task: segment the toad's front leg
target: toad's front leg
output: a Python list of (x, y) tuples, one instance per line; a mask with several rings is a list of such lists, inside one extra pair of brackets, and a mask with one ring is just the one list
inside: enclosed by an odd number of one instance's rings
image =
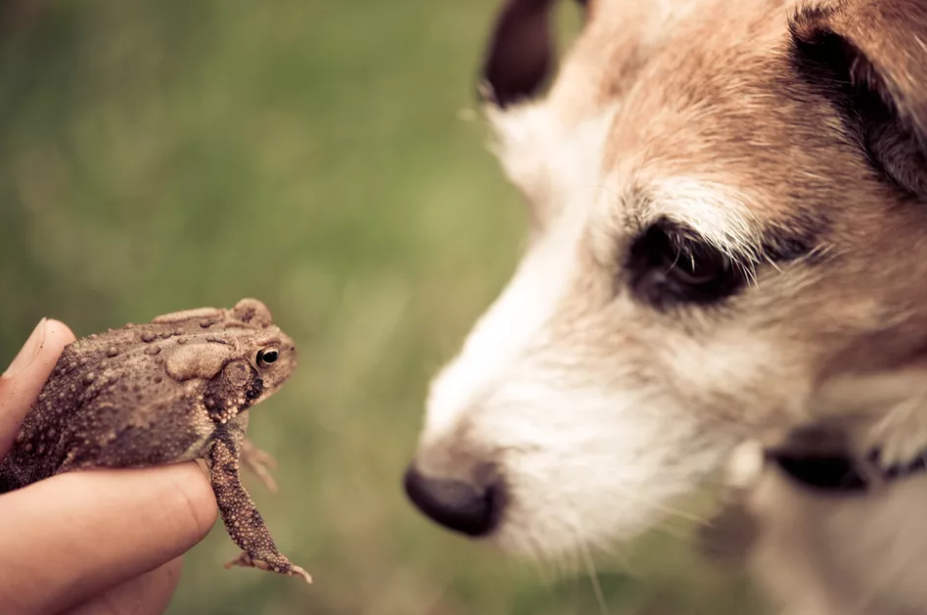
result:
[(271, 472), (277, 468), (276, 460), (268, 453), (260, 449), (245, 435), (250, 417), (250, 412), (240, 412), (229, 426), (230, 430), (241, 438), (240, 459), (264, 484), (272, 492), (277, 494), (278, 488)]
[(270, 454), (254, 445), (247, 437), (242, 441), (241, 458), (245, 464), (263, 483), (271, 492), (277, 493), (278, 487), (271, 473), (272, 470), (276, 469), (276, 461)]
[(252, 567), (303, 578), (310, 583), (312, 578), (305, 570), (291, 563), (277, 548), (261, 516), (249, 495), (241, 484), (239, 459), (240, 444), (227, 432), (217, 435), (208, 458), (212, 485), (225, 526), (232, 539), (244, 552), (235, 560), (228, 563), (226, 567), (236, 566)]

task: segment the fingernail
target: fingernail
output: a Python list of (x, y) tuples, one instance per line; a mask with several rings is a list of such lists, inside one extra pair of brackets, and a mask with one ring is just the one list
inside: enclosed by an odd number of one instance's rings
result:
[(30, 366), (36, 357), (44, 342), (46, 331), (47, 318), (42, 318), (12, 362), (2, 376), (8, 378), (16, 375)]

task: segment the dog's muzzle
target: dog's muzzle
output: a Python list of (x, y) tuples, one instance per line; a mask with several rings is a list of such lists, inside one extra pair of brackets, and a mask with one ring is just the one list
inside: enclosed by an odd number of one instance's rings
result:
[(499, 482), (485, 486), (453, 479), (428, 477), (411, 465), (407, 470), (404, 477), (404, 487), (407, 495), (417, 508), (432, 520), (451, 530), (473, 537), (487, 536), (498, 526), (505, 500), (504, 489)]

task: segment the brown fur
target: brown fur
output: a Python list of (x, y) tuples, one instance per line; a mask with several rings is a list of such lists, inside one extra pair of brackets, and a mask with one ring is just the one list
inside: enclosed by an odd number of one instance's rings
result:
[[(836, 3), (823, 8), (797, 8), (789, 25), (780, 2), (748, 2), (726, 11), (720, 3), (703, 3), (700, 13), (671, 31), (655, 33), (662, 51), (644, 50), (620, 26), (639, 9), (628, 9), (628, 16), (606, 15), (590, 25), (550, 96), (569, 113), (620, 97), (625, 110), (611, 134), (606, 170), (621, 170), (623, 185), (646, 181), (646, 175), (677, 174), (706, 176), (750, 192), (755, 213), (772, 232), (811, 236), (824, 251), (773, 282), (760, 279), (759, 287), (768, 286), (741, 309), (752, 314), (753, 328), (768, 328), (794, 342), (789, 357), (815, 384), (845, 374), (883, 372), (922, 362), (927, 345), (927, 295), (918, 282), (925, 274), (927, 218), (927, 4), (892, 0)], [(762, 529), (751, 559), (769, 587), (796, 614), (914, 614), (927, 609), (920, 562), (927, 554), (927, 533), (919, 519), (925, 492), (924, 478), (912, 478), (870, 497), (828, 497), (796, 488), (771, 469), (747, 499)], [(579, 105), (570, 93), (597, 94)], [(780, 416), (773, 421), (787, 427), (793, 419)]]
[[(846, 400), (847, 383), (908, 373), (910, 384), (927, 380), (927, 265), (927, 5), (917, 0), (798, 2), (788, 0), (596, 0), (589, 3), (586, 24), (543, 102), (528, 101), (543, 80), (537, 57), (517, 54), (498, 37), (520, 25), (505, 11), (489, 55), (489, 87), (504, 90), (507, 110), (499, 115), (502, 163), (531, 203), (535, 224), (523, 269), (545, 271), (561, 288), (532, 329), (513, 333), (512, 305), (529, 311), (548, 299), (545, 287), (517, 277), (511, 297), (476, 332), (461, 357), (436, 380), (418, 463), (422, 474), (471, 480), (472, 468), (490, 463), (507, 480), (510, 494), (498, 541), (514, 550), (557, 551), (561, 525), (571, 526), (562, 543), (631, 534), (641, 519), (626, 505), (620, 532), (598, 517), (590, 492), (609, 488), (608, 499), (636, 485), (694, 478), (736, 440), (765, 439), (819, 420), (850, 432), (850, 456), (883, 450), (882, 462), (904, 462), (927, 448), (927, 421), (909, 405), (897, 409), (908, 388), (889, 401)], [(854, 504), (792, 490), (771, 469), (747, 502), (761, 523), (758, 558), (768, 563), (771, 551), (814, 570), (773, 585), (792, 600), (795, 614), (904, 615), (927, 602), (887, 575), (868, 585), (851, 578), (875, 563), (903, 567), (925, 550), (909, 550), (904, 561), (871, 561), (869, 554), (891, 558), (892, 524), (923, 496), (905, 484)], [(749, 282), (715, 306), (665, 305), (640, 293), (633, 248), (662, 219), (685, 227), (736, 261)], [(611, 433), (641, 452), (638, 471), (618, 480), (601, 475), (581, 457), (586, 449), (600, 450), (594, 463), (615, 461), (600, 439)], [(680, 429), (664, 442), (635, 442), (653, 429), (651, 414)], [(515, 1), (506, 5), (533, 4), (532, 33), (547, 32), (550, 2)], [(860, 534), (867, 546), (841, 551), (853, 522), (878, 525)], [(601, 435), (573, 426), (582, 420), (601, 420)], [(817, 546), (817, 560), (779, 548)], [(502, 350), (511, 361), (488, 367), (480, 364)], [(518, 75), (499, 88), (498, 75)], [(847, 573), (847, 557), (862, 566)], [(562, 516), (551, 516), (552, 506), (563, 506)]]
[[(626, 3), (590, 22), (551, 93), (551, 102), (566, 116), (596, 112), (617, 98), (624, 107), (607, 143), (606, 173), (618, 175), (621, 186), (645, 185), (650, 179), (668, 175), (695, 176), (734, 186), (749, 195), (752, 211), (770, 235), (810, 236), (821, 253), (759, 283), (755, 293), (738, 307), (756, 328), (774, 328), (777, 336), (795, 341), (791, 356), (815, 382), (848, 372), (879, 370), (917, 360), (927, 347), (927, 300), (911, 284), (927, 275), (927, 259), (915, 257), (927, 228), (927, 206), (922, 195), (909, 192), (872, 164), (870, 147), (881, 148), (881, 143), (867, 143), (868, 122), (893, 122), (882, 131), (902, 131), (907, 122), (927, 125), (927, 74), (927, 49), (918, 49), (917, 34), (927, 40), (927, 8), (910, 1), (847, 3), (826, 11), (797, 12), (798, 33), (824, 17), (861, 30), (870, 13), (894, 24), (885, 41), (872, 32), (859, 44), (883, 55), (864, 67), (862, 59), (849, 58), (859, 88), (875, 86), (899, 110), (900, 118), (865, 117), (865, 109), (848, 108), (833, 86), (798, 65), (799, 50), (789, 32), (788, 8), (780, 2), (737, 2), (738, 10), (724, 10), (730, 3), (708, 1), (665, 31), (644, 32), (644, 41), (629, 24), (639, 17), (638, 3)], [(900, 167), (922, 162), (907, 149), (885, 164)], [(597, 92), (579, 106), (569, 92)], [(873, 66), (892, 67), (890, 73), (874, 72)], [(868, 15), (853, 17), (857, 3)], [(906, 25), (914, 32), (896, 31)]]
[[(754, 329), (768, 328), (792, 343), (789, 355), (816, 384), (841, 374), (894, 369), (920, 361), (927, 348), (927, 294), (912, 283), (926, 275), (927, 198), (923, 146), (927, 141), (927, 5), (909, 0), (841, 2), (809, 7), (771, 0), (750, 0), (732, 5), (729, 0), (677, 1), (678, 20), (649, 25), (647, 2), (592, 3), (589, 24), (573, 49), (549, 95), (549, 103), (569, 122), (578, 122), (618, 100), (622, 109), (610, 132), (604, 172), (628, 193), (656, 178), (675, 175), (695, 176), (735, 187), (749, 197), (752, 212), (772, 241), (807, 238), (818, 253), (776, 273), (767, 266), (752, 294), (736, 307)], [(807, 48), (827, 32), (845, 41), (844, 57), (817, 57)]]

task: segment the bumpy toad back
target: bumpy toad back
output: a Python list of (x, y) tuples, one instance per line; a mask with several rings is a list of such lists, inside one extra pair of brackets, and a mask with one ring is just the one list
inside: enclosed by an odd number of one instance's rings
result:
[[(270, 311), (258, 300), (243, 299), (232, 310), (205, 308), (168, 314), (142, 325), (130, 325), (78, 340), (65, 349), (18, 434), (12, 451), (0, 464), (0, 494), (62, 472), (80, 468), (105, 467), (145, 467), (203, 458), (209, 463), (214, 487), (226, 525), (233, 539), (246, 551), (236, 562), (309, 578), (278, 552), (238, 477), (238, 461), (245, 438), (248, 414), (244, 411), (278, 391), (296, 367), (295, 343), (272, 323)], [(260, 456), (261, 452), (247, 446), (247, 453)]]

